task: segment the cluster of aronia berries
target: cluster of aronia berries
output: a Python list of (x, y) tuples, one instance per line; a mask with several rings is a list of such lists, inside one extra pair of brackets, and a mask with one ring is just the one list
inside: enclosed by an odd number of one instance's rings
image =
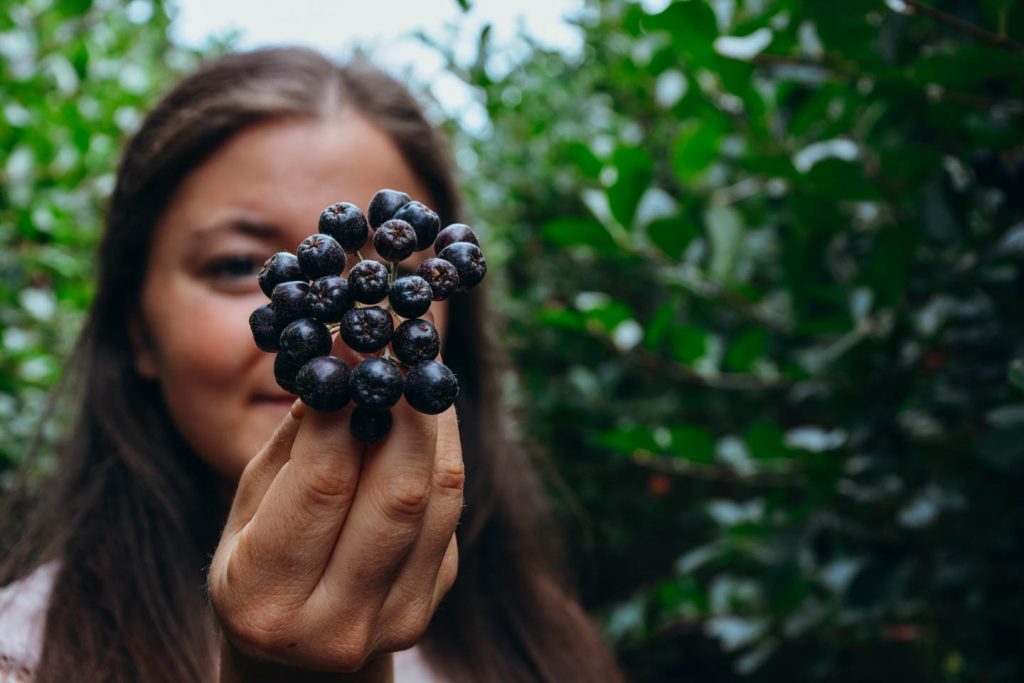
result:
[[(384, 440), (392, 425), (391, 409), (403, 395), (411, 408), (427, 414), (440, 414), (453, 403), (458, 393), (458, 381), (450, 369), (436, 360), (441, 342), (434, 324), (423, 317), (433, 301), (442, 301), (481, 282), (486, 272), (486, 262), (473, 231), (464, 224), (452, 224), (441, 230), (438, 214), (403, 192), (383, 188), (374, 195), (365, 215), (356, 205), (345, 202), (330, 205), (320, 216), (318, 233), (305, 238), (294, 254), (280, 251), (266, 260), (258, 276), (259, 286), (272, 302), (255, 309), (248, 320), (257, 346), (264, 351), (278, 352), (273, 369), (279, 385), (319, 412), (337, 411), (352, 401), (356, 404), (349, 424), (355, 437), (370, 444)], [(397, 264), (414, 253), (433, 247), (436, 257), (426, 259), (411, 276), (397, 277)], [(363, 358), (353, 369), (331, 353), (335, 333)], [(364, 259), (358, 251), (370, 240), (382, 261)], [(351, 254), (358, 259), (345, 278), (341, 275)]]

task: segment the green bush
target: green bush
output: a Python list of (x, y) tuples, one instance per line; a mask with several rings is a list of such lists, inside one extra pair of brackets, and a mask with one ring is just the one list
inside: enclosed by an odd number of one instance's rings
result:
[(907, 0), (673, 2), (650, 12), (638, 3), (590, 1), (578, 22), (585, 47), (575, 60), (530, 42), (497, 52), (485, 30), (476, 60), (450, 65), (473, 88), (490, 119), (485, 131), (460, 136), (473, 207), (484, 222), (507, 289), (508, 341), (524, 374), (525, 432), (553, 454), (574, 495), (562, 497), (565, 508), (582, 507), (589, 520), (574, 527), (589, 604), (604, 609), (606, 627), (635, 680), (1021, 680), (1023, 521), (1018, 492), (1024, 473), (1024, 394), (1007, 379), (1013, 359), (1021, 353), (1024, 178), (1023, 6), (1008, 0), (924, 4)]
[[(0, 175), (0, 474), (22, 463), (46, 406), (48, 392), (59, 376), (91, 295), (94, 250), (102, 226), (102, 204), (112, 188), (114, 167), (123, 138), (137, 126), (146, 107), (173, 76), (191, 66), (195, 55), (172, 46), (167, 36), (169, 21), (164, 0), (107, 1), (73, 0), (0, 1), (0, 149), (4, 150)], [(50, 421), (45, 437), (51, 439), (60, 432), (61, 419)]]

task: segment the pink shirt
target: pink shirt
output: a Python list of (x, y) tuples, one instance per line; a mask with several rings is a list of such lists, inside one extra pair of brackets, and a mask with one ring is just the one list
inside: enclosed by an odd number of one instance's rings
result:
[[(24, 578), (0, 589), (0, 683), (29, 683), (33, 679), (31, 673), (39, 659), (42, 645), (45, 614), (57, 565), (49, 562)], [(394, 653), (393, 658), (395, 683), (440, 683), (443, 679), (431, 672), (418, 647)]]

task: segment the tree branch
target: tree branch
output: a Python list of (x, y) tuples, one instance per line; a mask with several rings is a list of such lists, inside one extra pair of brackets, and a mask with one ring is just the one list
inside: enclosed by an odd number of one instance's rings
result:
[(989, 31), (949, 13), (930, 6), (919, 0), (898, 0), (907, 6), (906, 14), (919, 14), (930, 18), (969, 35), (978, 40), (1019, 53), (1024, 54), (1024, 44), (1008, 38), (1004, 35)]

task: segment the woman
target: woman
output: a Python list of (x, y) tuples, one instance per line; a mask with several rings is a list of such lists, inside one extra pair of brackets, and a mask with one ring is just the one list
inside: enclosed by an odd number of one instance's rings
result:
[(320, 210), (337, 200), (365, 204), (382, 187), (400, 188), (435, 209), (445, 225), (459, 216), (459, 201), (442, 143), (404, 87), (369, 65), (336, 66), (305, 49), (275, 49), (223, 57), (178, 84), (151, 112), (124, 152), (102, 242), (97, 294), (64, 385), (76, 388), (77, 421), (57, 472), (0, 572), (0, 584), (21, 581), (6, 596), (15, 603), (0, 613), (0, 634), (17, 628), (13, 651), (0, 650), (0, 665), (40, 681), (375, 680), (423, 678), (466, 681), (619, 680), (613, 659), (564, 584), (538, 481), (522, 451), (506, 440), (496, 379), (499, 360), (488, 341), (483, 287), (431, 309), (444, 338), (443, 359), (461, 380), (456, 410), (430, 417), (398, 405), (394, 430), (382, 445), (365, 449), (346, 435), (347, 410), (326, 415), (304, 410), (273, 383), (272, 356), (255, 350), (247, 326), (248, 312), (264, 301), (253, 276), (266, 255), (294, 247), (314, 229)]

